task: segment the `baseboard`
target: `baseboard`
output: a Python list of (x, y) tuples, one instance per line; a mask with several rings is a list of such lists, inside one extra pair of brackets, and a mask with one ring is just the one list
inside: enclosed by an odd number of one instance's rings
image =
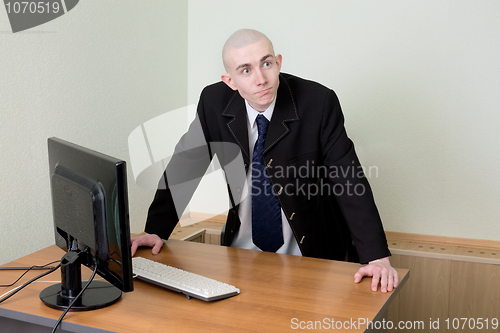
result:
[[(193, 220), (205, 221), (207, 220), (213, 222), (225, 223), (227, 218), (227, 216), (222, 214), (218, 215), (210, 214), (208, 213), (192, 212), (187, 213), (190, 214), (185, 218), (190, 218)], [(185, 217), (186, 213), (182, 216)]]
[(467, 238), (460, 238), (443, 236), (429, 235), (408, 233), (394, 232), (386, 231), (386, 236), (388, 239), (402, 241), (415, 242), (422, 243), (439, 244), (463, 247), (479, 248), (500, 250), (500, 241), (486, 240), (473, 239)]

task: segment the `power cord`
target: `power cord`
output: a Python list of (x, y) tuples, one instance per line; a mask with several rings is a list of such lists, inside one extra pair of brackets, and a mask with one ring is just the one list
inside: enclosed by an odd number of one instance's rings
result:
[(61, 323), (63, 319), (67, 313), (71, 309), (74, 304), (82, 295), (89, 286), (92, 281), (93, 281), (95, 276), (97, 272), (97, 263), (95, 257), (93, 263), (94, 269), (92, 274), (88, 281), (79, 293), (72, 301), (68, 306), (67, 308), (62, 314), (56, 323), (52, 331), (52, 333), (54, 333), (57, 329)]
[(57, 260), (41, 266), (36, 265), (26, 268), (16, 267), (12, 267), (4, 268), (4, 270), (17, 270), (26, 269), (26, 270), (17, 280), (10, 284), (2, 285), (0, 285), (0, 287), (8, 287), (12, 286), (17, 283), (20, 279), (30, 271), (33, 270), (44, 269), (48, 269), (53, 271), (58, 268), (54, 267), (46, 267), (49, 265), (60, 262), (60, 260)]
[[(8, 295), (0, 299), (0, 304), (21, 290), (25, 287), (37, 280), (53, 272), (58, 269), (61, 265), (60, 262), (57, 266), (42, 274), (41, 274), (34, 278), (28, 281), (27, 282), (11, 291)], [(23, 276), (28, 272), (25, 272), (16, 282)], [(48, 265), (54, 263), (53, 261), (52, 263), (46, 264)], [(9, 285), (7, 286), (13, 286), (11, 285), (13, 284)]]

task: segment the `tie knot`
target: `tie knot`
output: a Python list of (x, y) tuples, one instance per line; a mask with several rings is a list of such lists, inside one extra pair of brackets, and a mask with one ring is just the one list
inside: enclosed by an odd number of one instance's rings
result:
[(261, 114), (259, 114), (256, 118), (257, 125), (258, 131), (259, 136), (264, 135), (267, 133), (268, 128), (269, 124), (269, 120), (264, 116)]

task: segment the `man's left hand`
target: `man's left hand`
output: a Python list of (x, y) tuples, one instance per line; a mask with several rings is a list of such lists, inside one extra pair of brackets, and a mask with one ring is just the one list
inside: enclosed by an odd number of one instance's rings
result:
[(382, 258), (372, 261), (367, 265), (360, 268), (354, 276), (354, 282), (359, 283), (364, 276), (372, 277), (372, 282), (371, 287), (372, 291), (377, 291), (380, 282), (381, 288), (381, 292), (386, 293), (387, 291), (391, 291), (398, 286), (399, 279), (397, 271), (390, 265), (389, 257)]

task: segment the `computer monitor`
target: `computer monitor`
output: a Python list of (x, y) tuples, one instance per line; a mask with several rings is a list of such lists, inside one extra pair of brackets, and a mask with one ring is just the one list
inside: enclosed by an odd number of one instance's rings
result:
[(114, 303), (121, 297), (121, 293), (133, 290), (132, 266), (131, 259), (126, 170), (126, 162), (56, 138), (48, 138), (49, 165), (54, 227), (56, 244), (67, 252), (63, 257), (61, 263), (61, 283), (49, 287), (40, 292), (40, 297), (45, 304), (54, 308), (65, 310), (82, 289), (81, 265), (97, 269), (97, 273), (109, 282), (93, 281), (80, 299), (76, 300), (71, 310), (78, 311), (101, 308)]

